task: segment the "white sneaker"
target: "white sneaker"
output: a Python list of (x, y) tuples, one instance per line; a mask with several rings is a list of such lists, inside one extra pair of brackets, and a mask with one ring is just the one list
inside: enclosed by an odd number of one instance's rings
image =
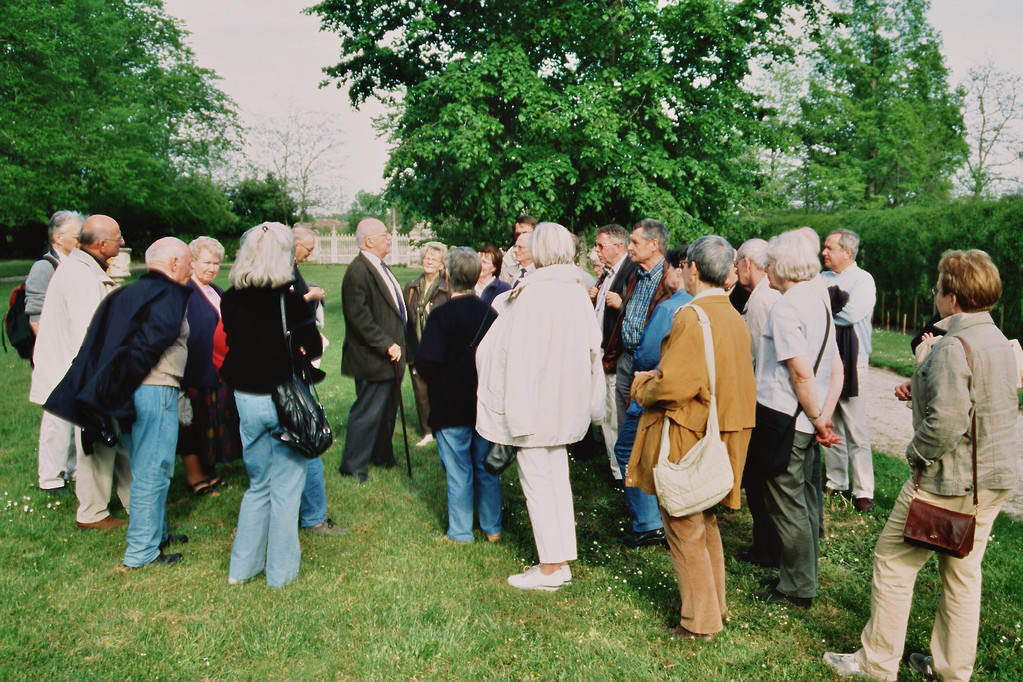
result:
[(855, 660), (855, 654), (843, 654), (831, 652), (826, 652), (823, 656), (823, 662), (836, 671), (840, 676), (872, 679), (876, 679), (864, 671)]
[(434, 442), (434, 437), (432, 434), (428, 434), (422, 438), (416, 445), (418, 447), (423, 447), (433, 442)]
[(507, 580), (508, 584), (519, 589), (554, 591), (570, 581), (570, 573), (565, 571), (563, 567), (554, 573), (549, 575), (543, 574), (539, 565), (528, 568), (524, 573), (509, 576)]
[(570, 584), (572, 581), (572, 576), (570, 568), (568, 564), (563, 565), (560, 570), (562, 572), (564, 579), (564, 584)]

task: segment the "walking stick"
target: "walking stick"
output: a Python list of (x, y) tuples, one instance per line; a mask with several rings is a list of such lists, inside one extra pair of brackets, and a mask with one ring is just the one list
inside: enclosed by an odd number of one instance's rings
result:
[(412, 471), (407, 432), (406, 420), (402, 394), (400, 377), (398, 367), (398, 361), (392, 359), (392, 364), (394, 371), (395, 384), (398, 397), (400, 412), (403, 434), (408, 474), (409, 479), (412, 480)]

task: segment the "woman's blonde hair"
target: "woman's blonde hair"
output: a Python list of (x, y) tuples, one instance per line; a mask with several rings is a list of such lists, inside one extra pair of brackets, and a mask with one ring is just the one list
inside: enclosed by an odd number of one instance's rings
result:
[(292, 231), (284, 224), (268, 222), (256, 226), (246, 231), (241, 238), (241, 244), (229, 276), (230, 284), (239, 289), (258, 287), (278, 288), (292, 281), (294, 264), (294, 243)]

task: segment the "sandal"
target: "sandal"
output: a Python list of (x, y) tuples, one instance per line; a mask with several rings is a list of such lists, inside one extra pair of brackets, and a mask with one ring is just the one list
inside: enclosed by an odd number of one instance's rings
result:
[(209, 480), (211, 487), (216, 488), (222, 488), (229, 489), (233, 486), (226, 480), (215, 476)]
[(193, 496), (198, 497), (203, 497), (215, 492), (216, 485), (211, 482), (210, 479), (205, 479), (189, 484)]

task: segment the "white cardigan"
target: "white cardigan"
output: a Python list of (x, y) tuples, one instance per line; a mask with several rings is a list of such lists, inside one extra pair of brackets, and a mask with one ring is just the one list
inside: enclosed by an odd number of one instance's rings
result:
[(92, 317), (103, 298), (118, 286), (93, 257), (80, 249), (74, 249), (64, 258), (52, 277), (46, 294), (33, 356), (34, 366), (29, 397), (30, 401), (41, 405), (64, 376), (78, 353)]
[(553, 265), (536, 270), (509, 295), (506, 306), (477, 348), (476, 359), (479, 377), (477, 413), (477, 431), (488, 441), (522, 447), (552, 447), (580, 441), (592, 422), (599, 422), (604, 416), (605, 379), (601, 364), (601, 334), (586, 290), (579, 285), (577, 268), (573, 265)]

